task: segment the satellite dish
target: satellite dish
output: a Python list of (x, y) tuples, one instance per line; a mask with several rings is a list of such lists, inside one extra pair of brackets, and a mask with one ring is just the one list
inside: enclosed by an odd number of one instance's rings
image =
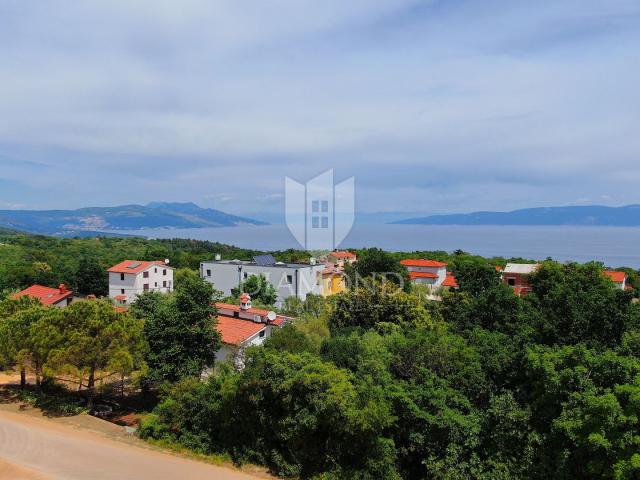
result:
[(270, 321), (274, 321), (276, 319), (277, 315), (274, 311), (269, 311), (267, 314), (267, 319)]

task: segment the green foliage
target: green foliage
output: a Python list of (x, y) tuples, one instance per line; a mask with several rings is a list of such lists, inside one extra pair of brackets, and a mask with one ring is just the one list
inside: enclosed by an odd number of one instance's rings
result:
[(392, 254), (386, 252), (378, 248), (369, 248), (371, 249), (361, 250), (358, 254), (358, 262), (345, 266), (345, 273), (347, 277), (348, 283), (353, 289), (377, 281), (388, 281), (402, 288), (406, 291), (410, 291), (411, 287), (407, 271)]
[(231, 292), (234, 297), (238, 297), (243, 293), (248, 293), (251, 297), (253, 301), (258, 302), (264, 305), (273, 305), (277, 299), (277, 293), (275, 288), (267, 279), (263, 274), (258, 275), (251, 275), (239, 285), (236, 287), (232, 288)]
[(149, 347), (146, 357), (149, 368), (149, 375), (152, 380), (157, 382), (178, 380), (187, 377), (199, 377), (207, 367), (213, 366), (216, 351), (220, 348), (220, 338), (215, 326), (216, 310), (213, 305), (217, 297), (217, 293), (209, 283), (194, 275), (184, 275), (176, 286), (175, 294), (170, 296), (149, 294), (140, 296), (132, 306), (132, 313), (145, 319), (144, 331)]

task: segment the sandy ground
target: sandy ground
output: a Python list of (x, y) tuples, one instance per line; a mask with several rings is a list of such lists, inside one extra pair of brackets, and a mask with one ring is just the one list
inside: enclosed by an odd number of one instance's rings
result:
[(35, 409), (23, 411), (15, 404), (3, 404), (0, 409), (0, 480), (161, 480), (166, 479), (195, 480), (254, 480), (259, 477), (235, 470), (185, 458), (146, 447), (145, 443), (123, 432), (123, 428), (86, 415), (56, 419), (45, 418)]

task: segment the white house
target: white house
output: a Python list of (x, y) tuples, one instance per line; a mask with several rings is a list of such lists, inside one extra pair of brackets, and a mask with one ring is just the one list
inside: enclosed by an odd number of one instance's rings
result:
[(623, 271), (605, 271), (604, 274), (614, 282), (618, 289), (625, 290), (627, 286), (627, 274)]
[(447, 279), (447, 264), (439, 261), (424, 259), (405, 259), (400, 262), (408, 271), (412, 283), (420, 285), (426, 285), (433, 289), (438, 288), (444, 284)]
[(126, 305), (131, 303), (135, 300), (136, 296), (148, 291), (155, 291), (163, 293), (167, 293), (172, 291), (174, 286), (174, 269), (168, 266), (168, 261), (142, 261), (126, 260), (108, 269), (109, 279), (109, 297), (113, 299), (119, 304)]
[(326, 265), (321, 264), (309, 264), (276, 262), (270, 254), (265, 256), (255, 257), (253, 261), (227, 260), (203, 261), (200, 267), (200, 274), (203, 279), (214, 284), (215, 289), (222, 291), (225, 296), (231, 295), (231, 290), (253, 275), (263, 274), (269, 282), (273, 285), (277, 292), (277, 298), (276, 305), (281, 305), (284, 300), (291, 296), (295, 296), (304, 301), (308, 294), (322, 294), (322, 281), (321, 274)]
[(269, 311), (252, 307), (250, 297), (247, 293), (240, 296), (240, 305), (216, 303), (218, 314), (216, 327), (221, 336), (222, 346), (216, 354), (216, 361), (232, 360), (235, 367), (241, 369), (244, 365), (244, 349), (250, 346), (258, 346), (271, 336), (273, 329), (279, 328), (293, 319)]

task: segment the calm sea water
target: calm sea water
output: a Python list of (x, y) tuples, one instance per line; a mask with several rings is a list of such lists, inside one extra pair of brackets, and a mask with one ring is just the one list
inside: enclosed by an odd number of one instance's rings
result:
[[(457, 249), (484, 256), (521, 257), (533, 259), (543, 259), (550, 257), (560, 261), (574, 260), (580, 262), (594, 260), (601, 261), (611, 267), (628, 266), (640, 269), (640, 228), (612, 227), (579, 227), (567, 226), (551, 227), (529, 226), (446, 226), (362, 224), (355, 226), (341, 246), (345, 248), (376, 247), (392, 251), (437, 250), (453, 251)], [(118, 232), (154, 238), (186, 238), (216, 241), (241, 247), (263, 250), (278, 250), (300, 247), (284, 225), (191, 229), (156, 229)]]

